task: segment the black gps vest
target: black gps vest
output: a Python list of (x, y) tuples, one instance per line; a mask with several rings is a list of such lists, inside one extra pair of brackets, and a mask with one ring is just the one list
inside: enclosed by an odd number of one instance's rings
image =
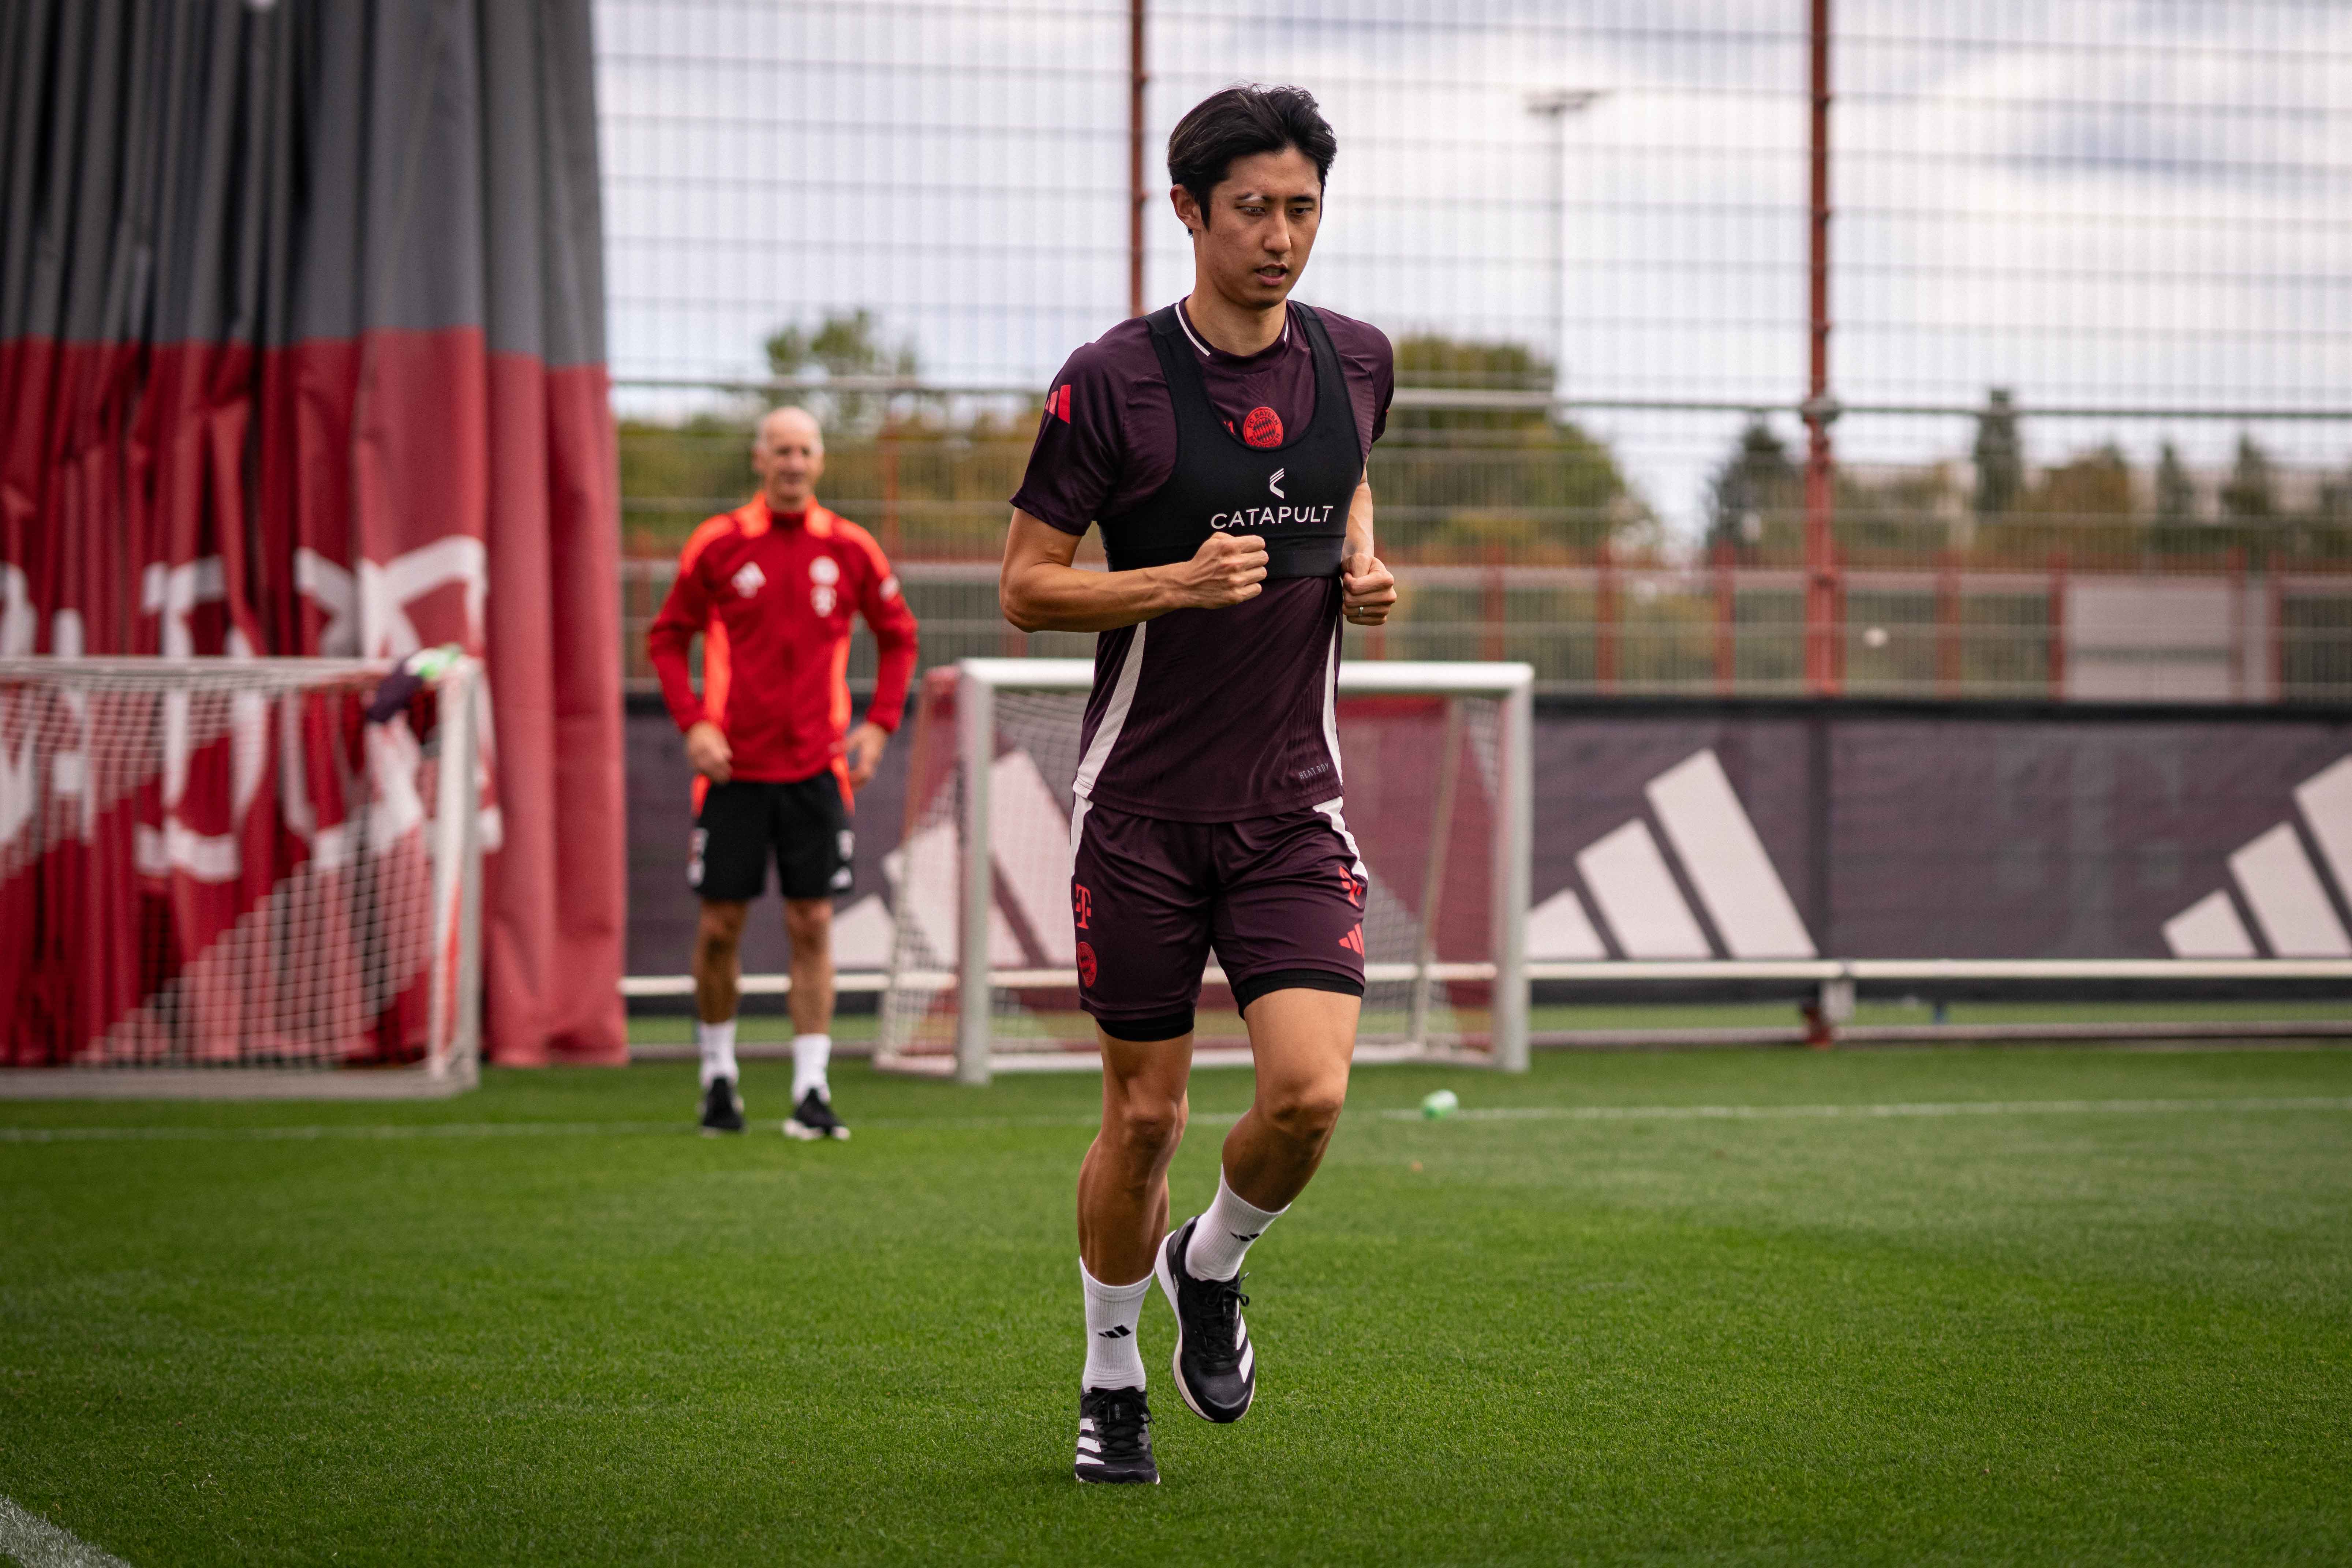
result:
[(1220, 418), (1210, 402), (1196, 357), (1172, 304), (1150, 314), (1148, 322), (1172, 404), (1177, 438), (1175, 464), (1167, 482), (1125, 512), (1102, 521), (1106, 553), (1114, 571), (1163, 565), (1189, 560), (1213, 531), (1253, 534), (1267, 542), (1269, 579), (1337, 576), (1341, 566), (1349, 504), (1364, 471), (1365, 457), (1339, 363), (1323, 324), (1310, 308), (1293, 302), (1286, 308), (1306, 333), (1315, 366), (1315, 410), (1303, 433), (1283, 447), (1264, 448), (1246, 446)]

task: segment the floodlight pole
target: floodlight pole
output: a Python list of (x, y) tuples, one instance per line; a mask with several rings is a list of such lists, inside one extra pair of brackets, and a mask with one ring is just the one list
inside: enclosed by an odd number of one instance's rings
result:
[(1604, 95), (1599, 89), (1544, 89), (1528, 94), (1524, 103), (1528, 112), (1548, 122), (1547, 217), (1549, 249), (1547, 296), (1548, 304), (1549, 348), (1552, 364), (1552, 395), (1556, 399), (1563, 395), (1565, 349), (1564, 290), (1565, 132), (1567, 119), (1589, 108)]
[(1147, 0), (1130, 0), (1129, 123), (1129, 287), (1130, 317), (1145, 314), (1145, 210), (1148, 199), (1145, 187), (1145, 117)]
[(1809, 383), (1803, 414), (1810, 439), (1804, 487), (1806, 579), (1805, 666), (1808, 690), (1814, 696), (1836, 696), (1843, 685), (1842, 583), (1834, 534), (1834, 472), (1830, 428), (1840, 409), (1831, 391), (1829, 368), (1830, 313), (1830, 0), (1811, 0), (1810, 223), (1809, 227)]

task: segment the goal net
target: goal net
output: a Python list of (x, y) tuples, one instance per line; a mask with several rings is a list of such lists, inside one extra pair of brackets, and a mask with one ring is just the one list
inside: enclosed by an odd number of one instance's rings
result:
[(477, 1080), (480, 672), (472, 659), (428, 655), (405, 668), (352, 659), (0, 658), (0, 1067), (68, 1070), (0, 1072), (0, 1094), (338, 1095), (450, 1093)]
[[(903, 840), (884, 864), (894, 888), (894, 939), (881, 1011), (877, 1065), (984, 1081), (992, 1070), (1093, 1066), (1097, 1055), (1091, 1021), (1078, 1007), (1068, 827), (1091, 661), (982, 658), (929, 672), (918, 700)], [(1524, 924), (1528, 877), (1531, 668), (1519, 663), (1357, 662), (1341, 665), (1337, 709), (1348, 824), (1369, 873), (1363, 925), (1367, 977), (1358, 1059), (1447, 1057), (1524, 1068), (1527, 1046)], [(1196, 1020), (1197, 1060), (1246, 1048), (1245, 1032), (1213, 953)]]

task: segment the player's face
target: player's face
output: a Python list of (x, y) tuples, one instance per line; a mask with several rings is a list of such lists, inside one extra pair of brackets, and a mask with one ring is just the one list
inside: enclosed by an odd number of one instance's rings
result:
[[(1269, 310), (1285, 300), (1303, 271), (1315, 239), (1322, 210), (1322, 184), (1312, 161), (1295, 148), (1236, 159), (1211, 195), (1207, 212), (1186, 215), (1205, 274), (1218, 292), (1234, 304), (1255, 310)], [(1180, 201), (1180, 210), (1192, 205), (1188, 198)]]
[(752, 452), (753, 466), (761, 481), (763, 492), (772, 509), (785, 511), (799, 511), (806, 509), (824, 466), (822, 440), (813, 421), (802, 416), (772, 416), (762, 426)]

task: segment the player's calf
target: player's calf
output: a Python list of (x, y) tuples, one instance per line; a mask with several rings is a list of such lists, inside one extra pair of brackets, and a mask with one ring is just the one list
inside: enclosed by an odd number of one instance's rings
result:
[(705, 900), (700, 910), (692, 963), (697, 997), (696, 1032), (701, 1095), (699, 1126), (706, 1136), (742, 1132), (745, 1123), (735, 1047), (739, 946), (747, 907), (736, 900)]
[(1247, 1252), (1307, 1184), (1323, 1156), (1344, 1104), (1358, 1005), (1355, 995), (1313, 987), (1288, 987), (1251, 996), (1244, 1006), (1258, 1064), (1254, 1107), (1235, 1126), (1224, 1144), (1218, 1191), (1209, 1208), (1166, 1239), (1156, 1260), (1156, 1272), (1179, 1323), (1173, 1366), (1180, 1391), (1193, 1412), (1218, 1423), (1240, 1419), (1255, 1398), (1255, 1355), (1243, 1314), (1242, 1266)]

